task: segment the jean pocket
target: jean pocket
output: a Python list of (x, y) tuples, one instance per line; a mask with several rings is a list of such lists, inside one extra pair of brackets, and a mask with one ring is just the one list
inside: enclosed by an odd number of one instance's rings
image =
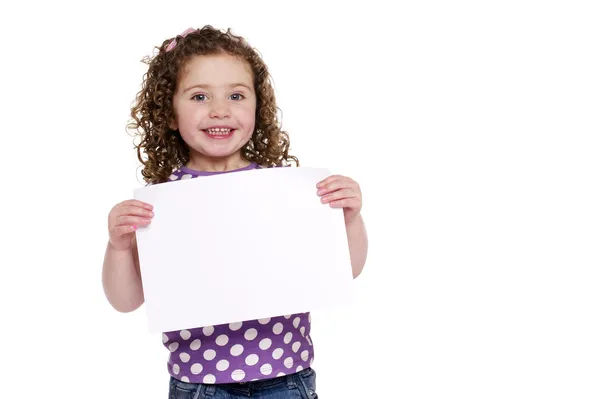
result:
[(196, 398), (196, 393), (200, 388), (199, 384), (186, 383), (171, 377), (170, 387), (169, 392), (169, 399), (203, 399), (201, 398), (205, 397), (201, 394)]
[(299, 372), (299, 376), (308, 399), (319, 399), (316, 391), (316, 372), (312, 368), (308, 368)]

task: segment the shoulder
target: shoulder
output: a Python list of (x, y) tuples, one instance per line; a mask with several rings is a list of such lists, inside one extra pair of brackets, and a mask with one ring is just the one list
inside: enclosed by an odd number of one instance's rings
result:
[(198, 177), (187, 171), (183, 169), (185, 168), (176, 168), (178, 169), (174, 169), (172, 173), (169, 177), (168, 181), (172, 181), (188, 179), (195, 177)]
[[(180, 168), (177, 168), (173, 170), (171, 174), (168, 178), (164, 183), (168, 183), (168, 182), (186, 179), (192, 178), (195, 177), (191, 174), (185, 171)], [(163, 184), (161, 183), (151, 183), (151, 182), (146, 184), (146, 188), (148, 186), (159, 184)]]

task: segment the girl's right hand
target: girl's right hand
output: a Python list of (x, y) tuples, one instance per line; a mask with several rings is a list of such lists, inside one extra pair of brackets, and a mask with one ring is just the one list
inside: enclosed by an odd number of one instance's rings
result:
[(110, 212), (108, 218), (109, 240), (110, 245), (115, 249), (119, 250), (123, 250), (131, 248), (133, 235), (139, 226), (148, 226), (151, 222), (151, 218), (155, 215), (151, 212), (153, 208), (152, 205), (136, 200), (126, 200), (114, 206)]

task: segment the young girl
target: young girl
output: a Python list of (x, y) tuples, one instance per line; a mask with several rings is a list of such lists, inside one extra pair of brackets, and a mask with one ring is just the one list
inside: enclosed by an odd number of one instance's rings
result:
[[(142, 174), (147, 184), (158, 184), (182, 179), (195, 178), (265, 167), (281, 167), (299, 163), (297, 158), (288, 154), (289, 136), (280, 129), (276, 114), (277, 106), (267, 67), (254, 49), (241, 37), (206, 26), (201, 29), (189, 29), (159, 46), (157, 55), (143, 61), (150, 65), (131, 113), (133, 120), (130, 125), (141, 138), (137, 148), (138, 158), (144, 166)], [(272, 316), (261, 320), (233, 321), (227, 324), (162, 333), (163, 343), (170, 352), (167, 365), (170, 376), (169, 398), (239, 397), (301, 398), (316, 398), (315, 373), (311, 367), (314, 355), (313, 346), (310, 336), (311, 318), (309, 313)], [(106, 296), (111, 305), (120, 312), (130, 312), (140, 307), (144, 301), (135, 233), (136, 229), (151, 224), (153, 205), (135, 200), (127, 200), (112, 207), (108, 220), (109, 237), (103, 268), (103, 284)], [(362, 199), (359, 185), (348, 177), (333, 175), (320, 182), (315, 189), (315, 199), (332, 207), (343, 207), (354, 277), (359, 275), (365, 263), (367, 250), (367, 237), (361, 214)]]

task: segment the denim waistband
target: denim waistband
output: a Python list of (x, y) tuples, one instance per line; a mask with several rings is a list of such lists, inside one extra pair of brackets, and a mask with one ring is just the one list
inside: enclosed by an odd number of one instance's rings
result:
[[(240, 394), (246, 396), (261, 390), (271, 388), (280, 385), (286, 385), (289, 390), (299, 387), (299, 383), (297, 377), (310, 374), (312, 370), (311, 367), (292, 374), (268, 379), (244, 382), (218, 384), (219, 388), (228, 390), (233, 394)], [(218, 386), (214, 384), (198, 384), (198, 386), (193, 399), (197, 399), (201, 393), (209, 398), (214, 395)]]

